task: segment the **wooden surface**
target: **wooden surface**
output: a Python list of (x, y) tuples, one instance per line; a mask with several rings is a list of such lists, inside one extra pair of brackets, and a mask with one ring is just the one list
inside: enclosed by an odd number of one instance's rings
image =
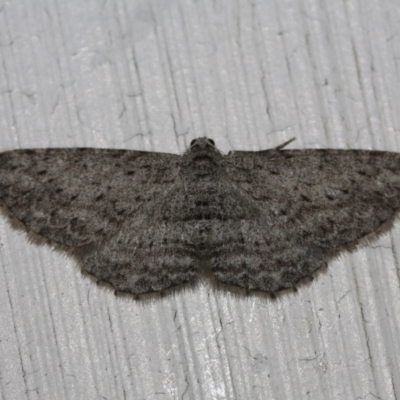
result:
[[(400, 3), (393, 0), (342, 1), (290, 0), (221, 1), (201, 0), (103, 0), (37, 0), (33, 1), (0, 1), (0, 151), (17, 148), (90, 146), (149, 150), (182, 153), (194, 137), (209, 136), (224, 153), (232, 149), (257, 150), (276, 146), (294, 136), (298, 139), (289, 148), (358, 148), (400, 151)], [(387, 234), (369, 246), (335, 260), (312, 283), (271, 301), (258, 297), (239, 297), (202, 286), (148, 303), (118, 297), (81, 275), (73, 260), (46, 247), (31, 245), (24, 234), (11, 228), (4, 217), (0, 218), (0, 388), (1, 400), (50, 399), (132, 399), (137, 400), (202, 399), (400, 399), (400, 222)]]

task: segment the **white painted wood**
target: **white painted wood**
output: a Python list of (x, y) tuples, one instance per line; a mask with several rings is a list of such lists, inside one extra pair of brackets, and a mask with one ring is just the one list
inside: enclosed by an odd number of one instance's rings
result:
[[(399, 116), (400, 5), (395, 0), (345, 1), (287, 0), (224, 1), (162, 0), (70, 0), (0, 1), (0, 151), (31, 147), (93, 146), (183, 152), (192, 138), (207, 135), (225, 152), (234, 149), (256, 150), (275, 146), (294, 136), (298, 139), (290, 148), (319, 147), (358, 148), (400, 151)], [(13, 230), (2, 216), (0, 222), (0, 393), (3, 400), (46, 399), (297, 399), (394, 399), (400, 397), (400, 224), (372, 245), (337, 259), (309, 285), (304, 285), (296, 292), (269, 301), (259, 297), (241, 298), (203, 286), (148, 304), (120, 298), (82, 277), (74, 261), (50, 249), (30, 244), (24, 234)]]

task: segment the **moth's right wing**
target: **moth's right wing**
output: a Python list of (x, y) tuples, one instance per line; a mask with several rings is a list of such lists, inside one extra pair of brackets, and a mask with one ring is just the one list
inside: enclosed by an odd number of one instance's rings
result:
[(100, 242), (114, 236), (125, 219), (134, 219), (142, 205), (162, 195), (175, 179), (179, 168), (179, 156), (173, 154), (106, 149), (78, 148), (53, 149), (39, 149), (17, 150), (0, 153), (0, 199), (17, 219), (23, 223), (27, 229), (66, 247), (77, 247)]
[(302, 242), (313, 244), (325, 249), (335, 249), (353, 242), (377, 230), (386, 222), (391, 220), (400, 209), (400, 153), (378, 151), (319, 149), (293, 150), (273, 150), (257, 152), (234, 152), (226, 155), (227, 169), (234, 182), (248, 194), (263, 212), (265, 223), (270, 231), (279, 230), (289, 233)]
[(290, 287), (323, 265), (326, 255), (340, 251), (347, 245), (355, 245), (359, 239), (373, 232), (379, 232), (383, 225), (393, 219), (400, 209), (400, 153), (357, 150), (275, 150), (256, 152), (234, 152), (226, 155), (226, 169), (232, 182), (231, 194), (237, 191), (234, 197), (237, 202), (241, 197), (248, 202), (247, 210), (254, 206), (260, 214), (253, 218), (230, 220), (218, 229), (222, 238), (212, 261), (212, 271), (219, 282), (251, 289), (271, 292)]

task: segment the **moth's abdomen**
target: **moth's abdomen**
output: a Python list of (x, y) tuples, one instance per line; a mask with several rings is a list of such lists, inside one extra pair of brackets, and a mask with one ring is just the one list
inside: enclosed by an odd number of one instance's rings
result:
[(213, 181), (206, 179), (187, 183), (186, 190), (187, 201), (184, 207), (184, 220), (211, 220), (219, 216), (220, 205), (219, 186), (218, 182)]

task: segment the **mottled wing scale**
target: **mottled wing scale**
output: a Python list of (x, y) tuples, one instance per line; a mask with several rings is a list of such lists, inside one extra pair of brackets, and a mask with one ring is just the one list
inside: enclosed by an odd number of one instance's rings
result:
[(137, 294), (160, 290), (192, 280), (197, 268), (191, 247), (183, 233), (177, 239), (175, 222), (163, 220), (164, 213), (176, 212), (170, 208), (176, 206), (176, 197), (184, 198), (182, 185), (176, 184), (179, 156), (171, 154), (118, 150), (77, 148), (73, 149), (52, 149), (16, 150), (0, 154), (0, 197), (7, 207), (29, 230), (68, 248), (80, 256), (85, 270), (101, 280), (109, 282), (118, 290)]
[(106, 149), (74, 148), (50, 149), (18, 150), (0, 153), (0, 198), (12, 213), (17, 218), (30, 230), (61, 245), (73, 248), (90, 244), (102, 242), (114, 236), (126, 219), (135, 218), (141, 206), (155, 198), (159, 198), (175, 178), (178, 168), (179, 156), (170, 154)]
[(262, 212), (262, 216), (256, 221), (247, 221), (249, 227), (238, 223), (225, 231), (226, 239), (221, 240), (223, 251), (213, 260), (215, 277), (221, 282), (248, 288), (271, 291), (293, 286), (298, 280), (307, 276), (322, 265), (325, 256), (377, 230), (383, 224), (394, 217), (400, 206), (400, 154), (387, 152), (354, 150), (267, 150), (259, 152), (233, 152), (226, 156), (226, 169), (233, 182), (246, 193)]
[(192, 233), (183, 218), (183, 213), (185, 194), (183, 184), (178, 180), (160, 196), (142, 207), (138, 216), (133, 219), (127, 219), (116, 234), (103, 246), (99, 246), (83, 256), (85, 268), (88, 272), (102, 280), (109, 282), (119, 291), (140, 294), (162, 290), (195, 280), (198, 269), (198, 262), (192, 239)]
[(327, 256), (377, 230), (386, 222), (392, 219), (400, 207), (400, 153), (355, 150), (284, 150), (280, 148), (258, 152), (233, 152), (223, 156), (210, 139), (201, 138), (192, 142), (190, 149), (182, 156), (160, 153), (98, 149), (65, 149), (19, 150), (0, 153), (0, 198), (7, 207), (28, 229), (70, 249), (81, 257), (84, 269), (100, 279), (109, 282), (118, 290), (138, 294), (161, 290), (193, 280), (204, 261), (208, 262), (217, 281), (247, 289), (272, 292), (295, 285), (298, 280), (309, 275), (323, 264)]
[(323, 248), (337, 248), (375, 231), (379, 226), (392, 217), (400, 206), (400, 154), (388, 152), (357, 150), (312, 150), (296, 150), (266, 151), (250, 153), (244, 152), (233, 153), (227, 164), (234, 167), (234, 172), (228, 167), (234, 181), (255, 200), (264, 211), (267, 218), (273, 220), (273, 226), (284, 226), (286, 231), (301, 237), (303, 241), (317, 245)]
[(312, 244), (304, 243), (298, 237), (286, 232), (285, 227), (275, 225), (263, 208), (231, 181), (227, 186), (225, 194), (221, 193), (224, 198), (224, 205), (226, 218), (215, 222), (215, 232), (212, 244), (213, 251), (211, 260), (213, 273), (217, 281), (229, 285), (237, 286), (250, 290), (259, 290), (270, 292), (293, 286), (301, 277), (308, 276), (323, 264), (324, 254), (322, 249)]

